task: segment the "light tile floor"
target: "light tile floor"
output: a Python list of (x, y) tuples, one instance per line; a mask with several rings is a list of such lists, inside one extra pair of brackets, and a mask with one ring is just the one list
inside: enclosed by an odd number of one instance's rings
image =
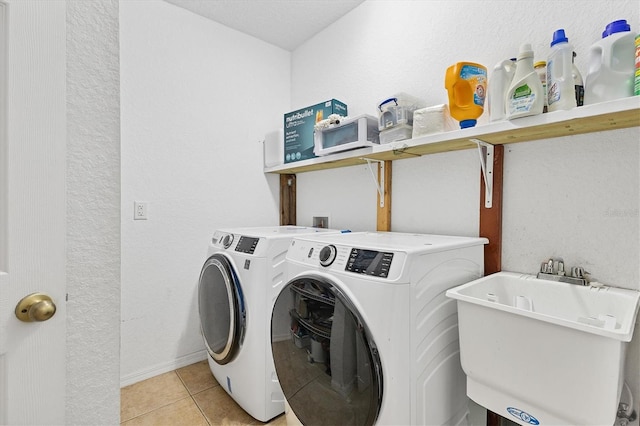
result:
[[(211, 373), (206, 360), (121, 388), (121, 425), (132, 426), (144, 425), (155, 426), (169, 425), (173, 426), (243, 425), (260, 425), (264, 424), (248, 415), (219, 385)], [(273, 426), (286, 426), (285, 415), (280, 415), (267, 424)]]

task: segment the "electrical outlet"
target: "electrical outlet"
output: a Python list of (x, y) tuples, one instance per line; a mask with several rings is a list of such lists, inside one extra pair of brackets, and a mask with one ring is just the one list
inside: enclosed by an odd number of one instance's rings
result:
[(147, 202), (135, 201), (134, 204), (134, 220), (146, 220), (148, 219), (147, 214)]

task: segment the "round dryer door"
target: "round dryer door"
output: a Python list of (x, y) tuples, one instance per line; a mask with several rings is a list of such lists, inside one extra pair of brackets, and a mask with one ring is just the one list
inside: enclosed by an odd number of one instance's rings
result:
[(272, 314), (271, 329), (272, 351), (277, 376), (287, 401), (293, 412), (302, 424), (325, 425), (373, 425), (377, 419), (382, 399), (382, 366), (376, 346), (361, 316), (350, 301), (338, 287), (323, 277), (303, 276), (291, 281), (283, 288), (276, 301)]
[(205, 262), (200, 275), (198, 292), (199, 312), (202, 332), (209, 355), (219, 364), (226, 364), (234, 358), (243, 340), (246, 316), (243, 295), (237, 275), (227, 258), (221, 254), (214, 254)]

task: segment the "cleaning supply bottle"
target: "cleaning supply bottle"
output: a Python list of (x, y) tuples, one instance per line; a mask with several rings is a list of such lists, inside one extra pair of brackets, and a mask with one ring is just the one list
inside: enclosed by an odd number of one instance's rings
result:
[(634, 95), (640, 95), (640, 33), (635, 38), (635, 68), (634, 89)]
[(445, 87), (448, 91), (449, 109), (451, 116), (460, 122), (460, 128), (466, 128), (475, 126), (477, 122), (477, 118), (483, 113), (487, 87), (487, 69), (482, 65), (470, 62), (460, 62), (451, 66), (446, 70), (445, 79)]
[(527, 43), (520, 46), (520, 50), (517, 59), (515, 74), (507, 92), (506, 99), (506, 113), (508, 119), (512, 119), (527, 116), (540, 114), (543, 112), (544, 104), (543, 86), (541, 81), (533, 66), (533, 53), (531, 45)]
[(534, 63), (534, 69), (538, 75), (541, 81), (543, 89), (544, 102), (543, 113), (546, 113), (548, 109), (547, 91), (546, 72), (546, 61), (538, 61)]
[(551, 44), (551, 50), (547, 62), (547, 79), (548, 111), (567, 110), (576, 107), (575, 90), (572, 74), (572, 58), (573, 48), (565, 34), (564, 29), (559, 29), (554, 32)]
[(640, 33), (635, 38), (635, 68), (634, 89), (634, 95), (640, 95)]
[(593, 44), (589, 49), (588, 70), (585, 81), (585, 94), (584, 99), (585, 105), (631, 96), (634, 94), (634, 53), (635, 49), (634, 42), (635, 34), (630, 31), (630, 26), (626, 20), (618, 20), (607, 25), (602, 35), (602, 39)]
[(490, 79), (488, 84), (489, 90), (488, 99), (488, 103), (490, 115), (490, 122), (506, 119), (506, 110), (505, 103), (506, 95), (514, 75), (516, 67), (516, 58), (506, 60), (502, 61), (495, 65)]
[(584, 85), (582, 76), (575, 64), (575, 58), (577, 55), (575, 50), (572, 55), (572, 75), (574, 83), (575, 92), (576, 100), (576, 104), (578, 107), (584, 105)]

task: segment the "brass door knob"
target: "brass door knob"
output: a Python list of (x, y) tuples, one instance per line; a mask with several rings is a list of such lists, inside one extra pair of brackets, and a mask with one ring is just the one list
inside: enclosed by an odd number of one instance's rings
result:
[(41, 293), (34, 293), (25, 297), (18, 302), (15, 310), (15, 314), (18, 319), (25, 322), (45, 321), (51, 318), (56, 313), (56, 306), (52, 299), (48, 295)]

